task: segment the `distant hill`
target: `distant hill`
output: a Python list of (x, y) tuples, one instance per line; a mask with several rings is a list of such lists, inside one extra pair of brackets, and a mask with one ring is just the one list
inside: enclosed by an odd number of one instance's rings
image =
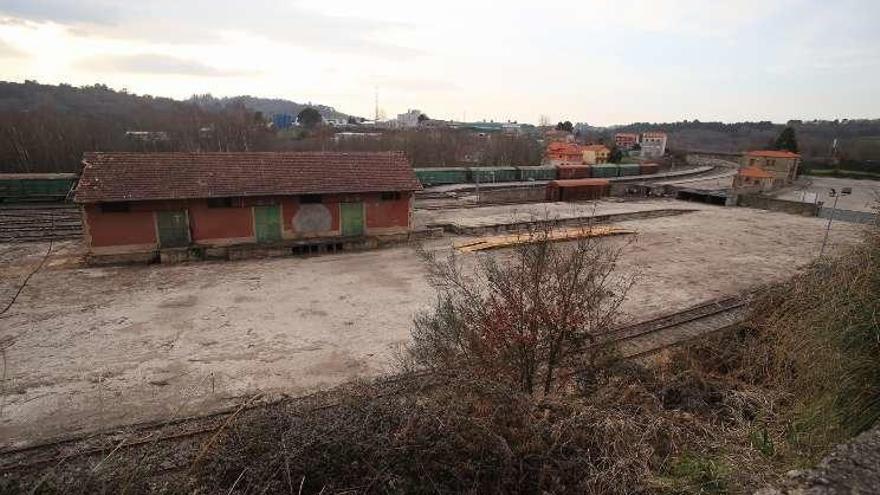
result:
[(349, 115), (338, 111), (333, 107), (317, 104), (305, 104), (283, 99), (271, 98), (262, 98), (247, 95), (243, 96), (216, 98), (209, 94), (204, 95), (193, 95), (188, 101), (196, 104), (203, 108), (212, 109), (220, 109), (232, 104), (242, 104), (246, 107), (259, 112), (268, 117), (275, 114), (287, 114), (295, 116), (301, 111), (308, 107), (316, 108), (325, 118), (345, 118)]
[(690, 121), (667, 123), (636, 123), (604, 129), (599, 132), (608, 138), (616, 132), (639, 133), (649, 131), (663, 131), (669, 135), (669, 148), (673, 150), (691, 150), (735, 152), (769, 147), (785, 126), (790, 125), (795, 129), (801, 152), (807, 159), (823, 159), (828, 157), (834, 140), (838, 138), (838, 147), (842, 155), (852, 160), (880, 160), (880, 119), (845, 119), (832, 121), (823, 120), (803, 121), (792, 121), (786, 124), (776, 124), (767, 121), (730, 123)]
[(0, 172), (77, 171), (84, 151), (240, 151), (265, 147), (270, 136), (264, 120), (240, 103), (230, 102), (214, 108), (203, 108), (195, 103), (114, 90), (104, 85), (77, 87), (66, 85), (46, 85), (28, 81), (24, 83), (0, 82)]

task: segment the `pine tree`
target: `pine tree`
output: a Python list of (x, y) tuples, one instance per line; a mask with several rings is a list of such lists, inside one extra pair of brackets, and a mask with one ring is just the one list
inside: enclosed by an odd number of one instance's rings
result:
[(794, 153), (798, 153), (798, 145), (794, 127), (786, 126), (777, 138), (774, 144), (774, 148), (778, 150), (786, 150)]

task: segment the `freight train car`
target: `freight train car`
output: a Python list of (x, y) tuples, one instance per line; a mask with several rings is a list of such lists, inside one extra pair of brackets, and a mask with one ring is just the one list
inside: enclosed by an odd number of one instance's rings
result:
[(557, 171), (557, 179), (563, 180), (570, 179), (580, 179), (592, 177), (591, 167), (586, 165), (569, 165), (563, 166), (561, 165), (556, 167)]
[(17, 202), (62, 202), (66, 200), (76, 184), (78, 175), (69, 173), (28, 173), (24, 174), (0, 174), (0, 202), (12, 203)]
[(517, 168), (519, 172), (519, 180), (526, 181), (542, 181), (555, 180), (557, 177), (557, 172), (556, 167), (550, 166), (522, 166)]
[(605, 164), (599, 164), (592, 166), (592, 177), (597, 178), (611, 178), (619, 176), (619, 169), (618, 165), (611, 163)]
[(620, 164), (618, 167), (619, 172), (619, 176), (623, 177), (626, 176), (635, 176), (640, 175), (640, 164)]
[(430, 186), (469, 183), (468, 169), (463, 167), (447, 167), (441, 168), (415, 168), (414, 171), (417, 177), (423, 186)]
[(517, 167), (469, 167), (470, 182), (477, 183), (514, 182), (519, 180), (519, 173)]
[(550, 201), (576, 201), (595, 200), (610, 195), (610, 182), (605, 179), (573, 179), (571, 180), (558, 180), (550, 182), (547, 186), (546, 191), (546, 199)]

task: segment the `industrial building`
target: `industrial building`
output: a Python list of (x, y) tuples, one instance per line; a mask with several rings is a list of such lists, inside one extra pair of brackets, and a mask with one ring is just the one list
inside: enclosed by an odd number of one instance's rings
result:
[(413, 192), (422, 189), (406, 156), (399, 152), (197, 153), (113, 153), (85, 153), (81, 178), (75, 192), (75, 200), (82, 208), (85, 237), (92, 257), (128, 255), (122, 259), (145, 260), (181, 252), (217, 258), (235, 257), (235, 246), (272, 246), (282, 249), (332, 245), (341, 247), (346, 243), (406, 234), (411, 230)]

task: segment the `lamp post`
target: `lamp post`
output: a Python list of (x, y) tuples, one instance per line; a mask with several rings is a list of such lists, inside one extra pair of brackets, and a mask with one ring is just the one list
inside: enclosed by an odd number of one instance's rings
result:
[(845, 196), (851, 194), (851, 187), (843, 187), (839, 193), (833, 188), (830, 189), (829, 195), (835, 198), (826, 228), (826, 230), (820, 250), (819, 257), (823, 256), (836, 210), (837, 203), (840, 196)]

